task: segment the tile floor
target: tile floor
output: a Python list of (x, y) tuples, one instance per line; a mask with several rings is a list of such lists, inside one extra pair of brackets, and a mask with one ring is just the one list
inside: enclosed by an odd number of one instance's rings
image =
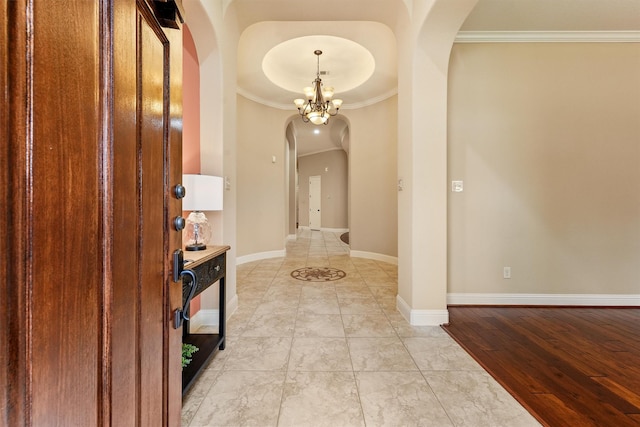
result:
[[(237, 267), (237, 290), (240, 308), (229, 318), (226, 349), (217, 354), (183, 401), (182, 426), (327, 426), (336, 427), (359, 426), (498, 426), (504, 427), (539, 426), (533, 417), (521, 406), (439, 327), (416, 327), (409, 325), (396, 309), (397, 267), (392, 264), (349, 256), (347, 246), (339, 240), (340, 233), (307, 231), (299, 231), (297, 240), (288, 243), (286, 257), (243, 264)], [(289, 273), (304, 266), (337, 268), (348, 273), (343, 279), (327, 282), (307, 282), (294, 279)]]

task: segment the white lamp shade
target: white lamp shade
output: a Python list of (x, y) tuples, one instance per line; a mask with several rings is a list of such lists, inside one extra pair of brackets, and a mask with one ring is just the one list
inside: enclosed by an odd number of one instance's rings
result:
[(303, 87), (303, 92), (307, 98), (308, 100), (312, 100), (315, 94), (314, 89), (313, 87), (305, 87), (304, 89)]
[(186, 193), (182, 203), (182, 209), (186, 211), (218, 211), (223, 209), (223, 178), (215, 176), (192, 174), (184, 174), (182, 184), (186, 188)]

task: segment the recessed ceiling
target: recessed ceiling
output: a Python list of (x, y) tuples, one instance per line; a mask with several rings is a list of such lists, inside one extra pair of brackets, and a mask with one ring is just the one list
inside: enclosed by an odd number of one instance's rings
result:
[[(303, 87), (311, 86), (316, 76), (319, 62), (321, 77), (324, 87), (333, 86), (336, 93), (349, 91), (363, 85), (372, 75), (375, 68), (375, 61), (371, 52), (358, 43), (341, 37), (320, 35), (295, 38), (279, 43), (266, 53), (262, 62), (262, 68), (265, 75), (272, 83), (284, 89), (294, 92), (301, 92)], [(292, 52), (306, 52), (305, 56), (292, 55)], [(318, 50), (322, 53), (318, 56), (314, 52)]]
[(358, 108), (369, 105), (394, 95), (397, 90), (396, 41), (393, 33), (388, 26), (375, 22), (344, 21), (300, 22), (275, 22), (267, 21), (251, 25), (241, 35), (238, 47), (238, 92), (249, 99), (275, 108), (295, 110), (292, 101), (300, 97), (303, 88), (311, 85), (316, 73), (316, 56), (312, 53), (317, 49), (324, 51), (319, 60), (321, 70), (329, 71), (329, 75), (321, 76), (324, 84), (335, 87), (335, 95), (344, 101), (342, 109)]

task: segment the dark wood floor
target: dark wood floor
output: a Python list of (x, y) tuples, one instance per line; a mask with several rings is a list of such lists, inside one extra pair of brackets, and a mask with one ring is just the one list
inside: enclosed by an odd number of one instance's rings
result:
[(450, 323), (444, 329), (458, 342), (545, 426), (640, 426), (640, 308), (532, 308), (510, 307), (462, 307), (450, 306)]

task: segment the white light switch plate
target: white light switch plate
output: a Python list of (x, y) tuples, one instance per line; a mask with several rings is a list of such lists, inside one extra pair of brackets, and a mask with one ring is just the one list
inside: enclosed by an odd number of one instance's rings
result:
[(463, 181), (452, 181), (452, 185), (451, 190), (453, 192), (462, 192), (463, 190)]

